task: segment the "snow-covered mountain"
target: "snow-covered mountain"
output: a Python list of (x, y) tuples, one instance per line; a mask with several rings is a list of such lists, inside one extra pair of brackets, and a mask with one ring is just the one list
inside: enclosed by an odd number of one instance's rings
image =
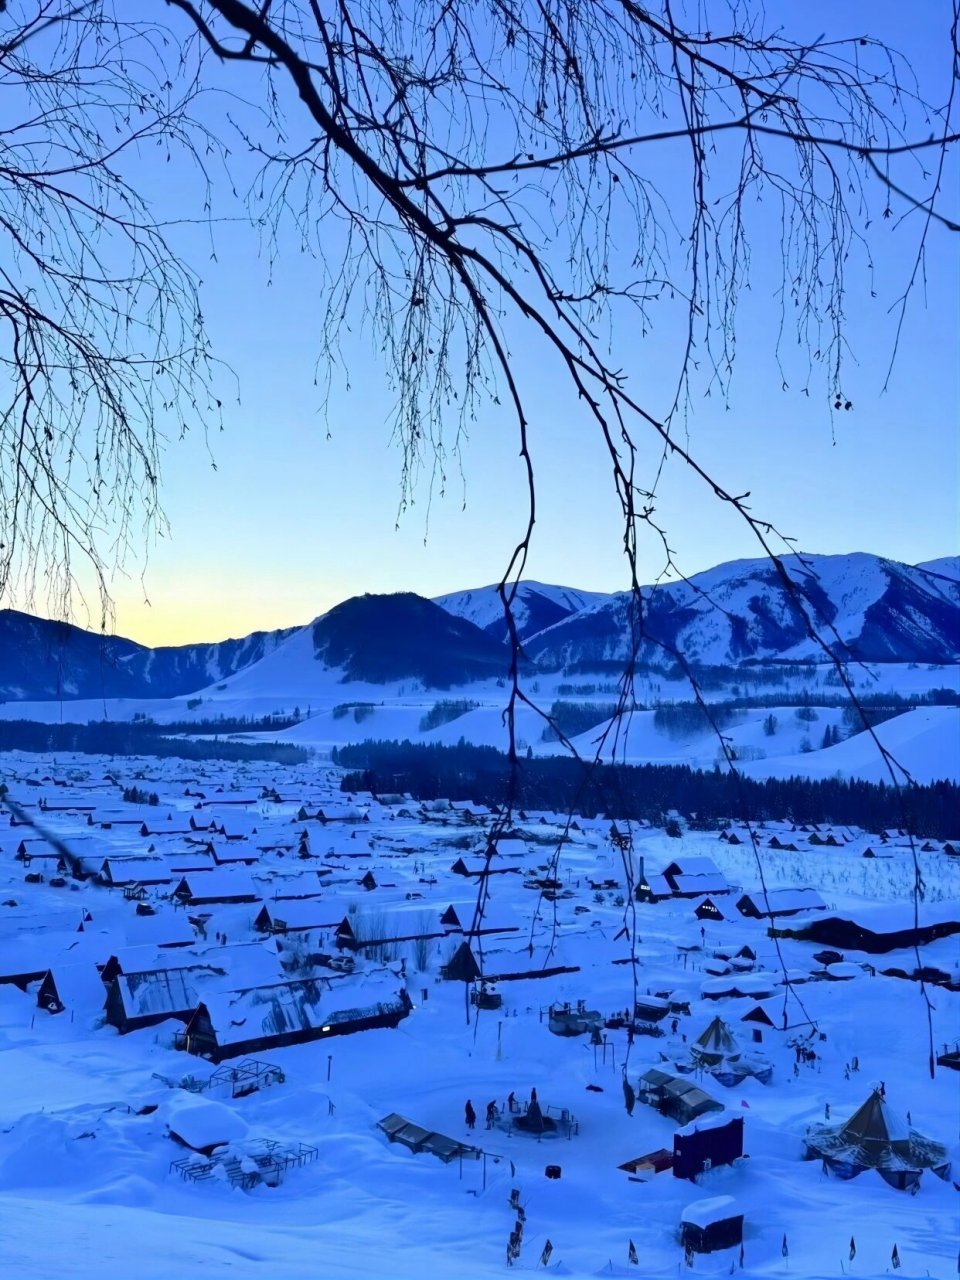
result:
[[(811, 634), (811, 623), (839, 656), (873, 662), (954, 662), (960, 659), (960, 584), (933, 572), (862, 553), (839, 556), (787, 556), (782, 563), (796, 590), (789, 588), (769, 560), (749, 560), (727, 563), (680, 583), (666, 584), (643, 591), (641, 661), (665, 662), (673, 651), (681, 652), (690, 664), (727, 665), (751, 661), (823, 659), (823, 651)], [(540, 665), (553, 669), (624, 661), (630, 653), (635, 616), (630, 596), (618, 594), (606, 603), (573, 615), (527, 641), (527, 653)]]
[(344, 679), (379, 684), (410, 679), (419, 680), (425, 687), (442, 689), (474, 680), (499, 676), (506, 670), (504, 647), (471, 622), (443, 610), (439, 605), (409, 592), (388, 595), (365, 595), (341, 603), (313, 623), (312, 633), (315, 656), (327, 666), (343, 670)]
[(916, 568), (954, 580), (960, 580), (960, 556), (946, 556), (918, 564)]
[[(239, 697), (242, 689), (276, 692), (354, 682), (378, 686), (410, 680), (437, 690), (504, 675), (506, 667), (505, 627), (495, 586), (427, 600), (410, 593), (357, 597), (336, 606), (307, 627), (257, 633), (239, 640), (155, 649), (8, 610), (0, 612), (0, 697), (9, 701), (86, 698), (171, 698), (209, 689), (226, 681)], [(722, 565), (685, 581), (643, 590), (641, 662), (662, 666), (676, 650), (694, 665), (735, 666), (745, 662), (824, 660), (823, 652), (809, 634), (808, 618), (841, 656), (872, 662), (954, 663), (960, 660), (960, 581), (941, 571), (950, 561), (935, 561), (936, 571), (860, 553), (840, 556), (789, 556), (782, 561), (797, 591), (790, 591), (770, 561), (746, 560)], [(527, 658), (545, 670), (600, 670), (625, 661), (631, 649), (633, 602), (628, 594), (608, 595), (524, 582), (515, 607)]]
[(61, 622), (47, 620), (13, 610), (0, 610), (0, 698), (11, 701), (56, 699), (132, 697), (167, 698), (189, 693), (217, 682), (265, 658), (297, 628), (255, 633), (245, 637), (206, 644), (150, 648), (117, 636), (104, 635)]
[[(524, 581), (519, 586), (512, 610), (520, 638), (525, 639), (587, 608), (612, 599), (609, 594), (586, 591), (560, 586), (542, 584), (534, 581)], [(508, 632), (502, 600), (495, 584), (484, 587), (436, 597), (434, 602), (450, 613), (465, 619), (498, 640), (506, 639)]]

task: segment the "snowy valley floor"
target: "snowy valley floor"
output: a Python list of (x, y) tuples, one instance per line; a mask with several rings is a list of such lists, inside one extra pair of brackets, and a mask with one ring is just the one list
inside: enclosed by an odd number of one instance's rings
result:
[[(188, 1153), (171, 1138), (184, 1076), (206, 1079), (214, 1065), (172, 1047), (182, 1022), (170, 1020), (122, 1035), (104, 1023), (96, 967), (119, 955), (124, 973), (193, 966), (198, 999), (223, 1000), (261, 970), (276, 982), (276, 941), (300, 978), (322, 970), (308, 956), (335, 953), (331, 925), (345, 916), (401, 936), (433, 930), (450, 904), (468, 925), (477, 883), (450, 871), (458, 856), (477, 866), (488, 815), (358, 801), (347, 811), (333, 770), (124, 760), (56, 759), (23, 755), (6, 761), (9, 792), (38, 827), (0, 827), (0, 974), (60, 972), (67, 1007), (55, 1015), (38, 1006), (38, 979), (0, 983), (0, 1258), (12, 1277), (153, 1280), (192, 1273), (213, 1277), (490, 1277), (508, 1274), (504, 1253), (516, 1215), (507, 1202), (514, 1187), (527, 1216), (517, 1272), (534, 1271), (549, 1239), (549, 1275), (725, 1275), (739, 1270), (739, 1249), (695, 1256), (688, 1270), (678, 1239), (680, 1214), (694, 1200), (731, 1194), (744, 1216), (743, 1269), (745, 1276), (887, 1275), (896, 1243), (904, 1278), (956, 1274), (960, 1199), (953, 1183), (925, 1172), (916, 1196), (892, 1189), (872, 1170), (844, 1183), (801, 1158), (807, 1125), (849, 1117), (882, 1081), (890, 1109), (947, 1147), (959, 1177), (960, 1074), (927, 1070), (927, 1012), (918, 983), (868, 970), (916, 965), (910, 950), (870, 956), (842, 947), (845, 963), (825, 977), (813, 943), (783, 940), (782, 960), (796, 984), (785, 1001), (781, 962), (763, 921), (741, 918), (733, 903), (760, 883), (747, 832), (732, 846), (712, 831), (672, 839), (652, 828), (636, 828), (633, 855), (648, 877), (675, 862), (712, 858), (733, 893), (712, 895), (727, 919), (702, 921), (694, 913), (703, 896), (636, 905), (637, 993), (664, 993), (691, 1012), (663, 1018), (654, 1036), (609, 1029), (605, 1047), (550, 1032), (547, 1007), (566, 1000), (610, 1016), (633, 1001), (629, 940), (624, 935), (624, 868), (605, 821), (580, 822), (561, 851), (558, 875), (565, 896), (549, 902), (530, 884), (546, 875), (562, 829), (551, 815), (526, 814), (494, 878), (485, 924), (507, 930), (484, 938), (481, 964), (488, 975), (575, 965), (579, 971), (498, 983), (502, 1008), (476, 1013), (463, 982), (441, 981), (439, 971), (462, 939), (456, 931), (429, 943), (424, 972), (411, 942), (358, 962), (343, 986), (360, 1007), (368, 991), (405, 987), (415, 1008), (396, 1026), (256, 1053), (283, 1070), (284, 1081), (241, 1098), (214, 1096), (240, 1120), (237, 1151), (262, 1139), (317, 1149), (314, 1162), (288, 1170), (279, 1186), (232, 1187), (217, 1179), (184, 1182), (170, 1166)], [(690, 1064), (690, 1045), (717, 1015), (774, 1069), (769, 1085), (750, 1077), (729, 1088), (701, 1071), (690, 1078), (744, 1121), (744, 1159), (702, 1174), (697, 1185), (664, 1172), (633, 1181), (619, 1164), (672, 1144), (678, 1124), (640, 1100), (628, 1116), (622, 1087), (651, 1068)], [(834, 830), (837, 847), (816, 845), (786, 822), (763, 828), (761, 856), (768, 889), (814, 887), (829, 910), (854, 916), (868, 905), (911, 911), (912, 854), (895, 835)], [(59, 875), (43, 831), (92, 860), (135, 858), (169, 877), (138, 896)], [(486, 1104), (536, 1089), (541, 1105), (572, 1112), (577, 1132), (540, 1138), (483, 1124)], [(730, 967), (719, 958), (747, 946), (756, 954), (740, 985), (773, 992), (763, 1003), (778, 1027), (785, 1007), (791, 1030), (766, 1029), (753, 1041), (749, 995), (707, 999), (702, 990)], [(447, 1164), (388, 1142), (376, 1123), (393, 1112), (487, 1154)], [(960, 860), (937, 846), (919, 855), (928, 893), (919, 918), (960, 913)], [(201, 859), (190, 887), (221, 873), (256, 887), (258, 901), (182, 907), (170, 900), (183, 866)], [(313, 928), (272, 940), (253, 925), (264, 904), (279, 916), (309, 880), (295, 910), (322, 903)], [(960, 992), (929, 987), (936, 1050), (960, 1040)], [(157, 832), (122, 823), (120, 788), (133, 783), (158, 795)], [(923, 947), (924, 964), (960, 973), (960, 932)], [(814, 1058), (798, 1066), (794, 1042), (810, 1033)], [(472, 1134), (463, 1121), (468, 1097), (480, 1117)], [(768, 848), (771, 837), (799, 845), (793, 853)], [(21, 840), (28, 840), (29, 864), (15, 857)], [(632, 1240), (640, 1265), (627, 1264)], [(369, 870), (375, 889), (357, 883)]]

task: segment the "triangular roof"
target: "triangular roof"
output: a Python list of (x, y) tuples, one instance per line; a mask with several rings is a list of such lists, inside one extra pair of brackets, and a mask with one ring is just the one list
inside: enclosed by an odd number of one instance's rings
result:
[(542, 1133), (546, 1127), (541, 1107), (538, 1101), (534, 1100), (529, 1103), (525, 1118), (525, 1128), (533, 1132)]
[(850, 1145), (859, 1147), (873, 1164), (878, 1162), (892, 1150), (907, 1160), (911, 1158), (910, 1130), (905, 1120), (898, 1117), (875, 1090), (839, 1131), (839, 1137)]
[(457, 980), (467, 982), (473, 981), (481, 975), (480, 967), (468, 943), (464, 941), (458, 948), (449, 962), (444, 967), (445, 976), (450, 980)]
[(713, 1054), (719, 1054), (725, 1056), (738, 1052), (739, 1047), (733, 1033), (724, 1021), (719, 1016), (714, 1018), (703, 1032), (694, 1040), (694, 1045)]

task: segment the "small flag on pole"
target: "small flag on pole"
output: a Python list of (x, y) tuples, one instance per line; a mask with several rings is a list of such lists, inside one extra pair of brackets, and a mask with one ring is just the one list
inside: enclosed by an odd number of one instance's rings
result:
[(539, 1260), (539, 1265), (546, 1266), (553, 1251), (553, 1247), (551, 1241), (547, 1239)]
[(893, 1269), (900, 1269), (901, 1263), (896, 1242), (893, 1247), (891, 1258), (891, 1262)]
[(637, 1250), (633, 1241), (630, 1239), (628, 1249), (628, 1260), (631, 1265), (639, 1265), (639, 1260)]
[(781, 1252), (783, 1257), (785, 1258), (789, 1256), (789, 1252), (787, 1238), (786, 1233), (784, 1233), (782, 1241)]
[(857, 1250), (854, 1237), (851, 1235), (849, 1249), (849, 1260), (852, 1261), (855, 1259)]

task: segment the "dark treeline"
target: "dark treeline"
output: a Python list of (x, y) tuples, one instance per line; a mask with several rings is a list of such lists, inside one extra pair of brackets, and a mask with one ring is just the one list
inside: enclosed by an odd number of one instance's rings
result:
[[(712, 701), (708, 706), (733, 710), (754, 708), (765, 709), (794, 706), (831, 708), (854, 707), (846, 693), (811, 692), (806, 690), (791, 692), (786, 690), (780, 693), (764, 694), (737, 694), (728, 699)], [(896, 714), (922, 706), (960, 706), (960, 692), (947, 688), (936, 688), (922, 693), (905, 696), (895, 692), (857, 694), (857, 701), (862, 707)], [(650, 704), (655, 708), (660, 707), (700, 705), (689, 700), (674, 700), (659, 699)]]
[[(903, 789), (856, 780), (740, 779), (722, 770), (703, 771), (675, 765), (598, 765), (588, 770), (571, 758), (555, 757), (519, 761), (517, 806), (563, 812), (574, 810), (589, 818), (601, 815), (662, 824), (670, 810), (677, 810), (701, 828), (711, 828), (733, 820), (762, 821), (784, 819), (800, 822), (859, 826), (869, 831), (903, 827), (920, 836), (938, 839), (956, 838), (960, 824), (960, 786), (946, 782)], [(380, 741), (339, 747), (333, 751), (334, 762), (352, 770), (342, 781), (343, 791), (406, 792), (423, 801), (443, 797), (491, 806), (503, 803), (509, 774), (508, 757), (493, 748), (460, 743), (456, 747)]]
[(124, 756), (147, 755), (188, 759), (237, 761), (270, 760), (281, 763), (301, 763), (309, 759), (309, 752), (303, 748), (284, 743), (239, 743), (222, 740), (210, 741), (165, 737), (153, 726), (139, 722), (91, 722), (87, 724), (52, 724), (23, 720), (0, 721), (0, 751), (13, 750), (36, 752), (70, 752)]
[(297, 725), (300, 721), (299, 714), (287, 715), (276, 713), (258, 717), (243, 716), (226, 716), (159, 723), (143, 715), (135, 715), (130, 723), (132, 728), (141, 732), (169, 734), (215, 735), (220, 734), (279, 731)]
[[(737, 684), (780, 685), (790, 679), (814, 680), (824, 667), (813, 662), (777, 662), (771, 661), (755, 664), (745, 663), (738, 667), (691, 664), (689, 671), (676, 662), (663, 660), (643, 663), (638, 669), (647, 677), (688, 682), (691, 673), (702, 690), (713, 690), (730, 687)], [(582, 675), (595, 676), (600, 674), (622, 679), (624, 672), (624, 660), (587, 658), (569, 663), (562, 668), (564, 674), (571, 676)]]

